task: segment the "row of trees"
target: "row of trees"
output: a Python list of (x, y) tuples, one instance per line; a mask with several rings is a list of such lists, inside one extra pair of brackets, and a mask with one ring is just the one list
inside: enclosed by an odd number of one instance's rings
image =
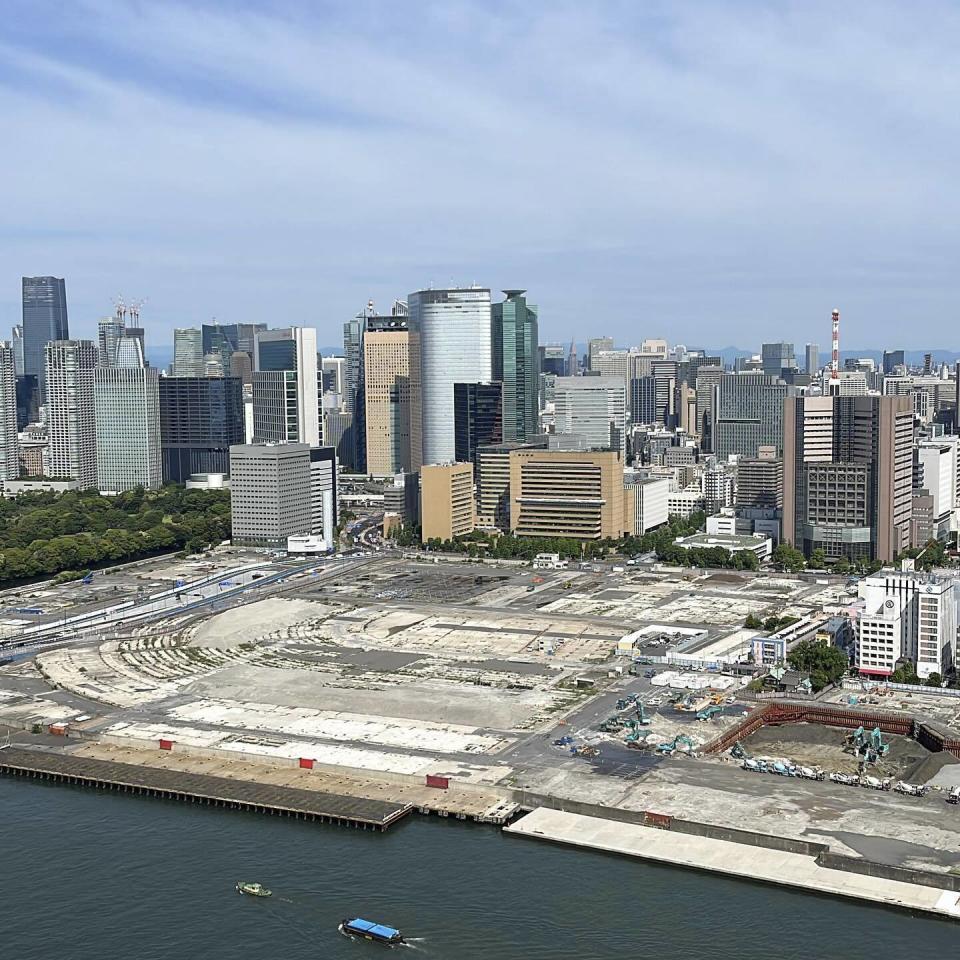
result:
[(0, 581), (11, 581), (83, 570), (99, 565), (127, 561), (181, 548), (195, 553), (230, 536), (230, 503), (228, 491), (185, 490), (171, 485), (155, 492), (137, 490), (114, 497), (102, 497), (95, 492), (40, 493), (23, 495), (13, 500), (0, 500)]
[[(801, 551), (785, 543), (780, 543), (773, 552), (772, 561), (777, 568), (791, 572), (799, 572), (805, 569), (820, 570), (828, 570), (837, 574), (870, 574), (880, 569), (882, 565), (878, 560), (868, 560), (852, 561), (845, 557), (829, 559), (822, 549), (813, 550), (808, 561)], [(915, 548), (904, 552), (900, 557), (915, 559), (918, 569), (925, 570), (947, 566), (952, 563), (945, 546), (942, 542), (934, 540), (929, 542), (922, 548)]]

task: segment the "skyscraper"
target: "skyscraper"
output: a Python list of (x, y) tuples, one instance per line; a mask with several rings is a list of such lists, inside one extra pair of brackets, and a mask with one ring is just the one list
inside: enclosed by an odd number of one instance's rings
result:
[(8, 343), (0, 340), (0, 481), (17, 479), (19, 475), (19, 462), (16, 379), (13, 347)]
[(546, 344), (538, 347), (540, 373), (558, 376), (564, 376), (568, 374), (566, 348), (561, 344)]
[(496, 381), (489, 383), (454, 383), (455, 462), (476, 462), (477, 447), (501, 443), (503, 439), (503, 385)]
[(523, 290), (505, 290), (506, 301), (492, 305), (492, 350), (493, 380), (503, 383), (503, 441), (525, 441), (538, 433), (538, 315), (536, 306), (528, 304)]
[(490, 289), (472, 287), (417, 291), (408, 298), (411, 341), (411, 459), (414, 472), (423, 464), (452, 462), (455, 456), (454, 413), (454, 383), (489, 382), (492, 378)]
[(346, 361), (345, 378), (346, 389), (344, 399), (344, 410), (353, 413), (361, 401), (359, 395), (362, 380), (361, 375), (363, 356), (363, 337), (367, 314), (363, 311), (343, 325), (344, 356)]
[(252, 375), (254, 442), (304, 443), (314, 446), (320, 446), (322, 428), (319, 399), (323, 383), (318, 373), (316, 331), (312, 328), (291, 327), (285, 329), (260, 331), (255, 337), (255, 369)]
[(362, 343), (364, 383), (366, 472), (378, 476), (386, 476), (410, 471), (410, 367), (408, 322), (406, 316), (380, 317), (367, 317)]
[(97, 483), (96, 416), (94, 381), (98, 350), (90, 340), (56, 340), (47, 344), (45, 351), (45, 375), (47, 386), (47, 417), (49, 436), (49, 474), (56, 479), (70, 479), (78, 481), (80, 489), (96, 488)]
[(761, 348), (761, 362), (763, 373), (773, 377), (780, 377), (785, 369), (791, 369), (795, 367), (795, 357), (794, 344), (786, 342), (777, 342), (775, 343), (762, 343)]
[(107, 367), (116, 366), (118, 344), (124, 337), (126, 332), (124, 314), (118, 309), (115, 315), (98, 320), (98, 335), (99, 365)]
[(158, 370), (145, 365), (139, 340), (121, 337), (117, 342), (113, 365), (99, 365), (95, 372), (97, 483), (100, 493), (115, 494), (141, 487), (145, 489), (158, 489), (162, 483)]
[(205, 372), (204, 357), (202, 346), (201, 331), (197, 328), (174, 328), (174, 356), (171, 371), (172, 376), (179, 377), (192, 377), (203, 376)]
[(588, 342), (587, 366), (590, 371), (595, 371), (595, 360), (597, 355), (603, 351), (610, 351), (614, 349), (614, 342), (613, 338), (607, 337), (591, 338)]
[(882, 371), (886, 376), (894, 373), (897, 367), (905, 367), (905, 352), (902, 350), (884, 350), (882, 358)]
[(14, 358), (15, 375), (19, 377), (24, 375), (24, 358), (23, 329), (21, 324), (17, 324), (12, 329), (12, 346)]
[(805, 372), (811, 376), (815, 375), (820, 369), (819, 354), (819, 345), (815, 343), (806, 343), (805, 360)]
[(66, 341), (69, 336), (65, 283), (63, 279), (48, 276), (44, 277), (22, 277), (23, 373), (37, 375), (41, 398), (46, 399), (45, 366), (45, 345), (51, 341)]
[(785, 400), (783, 461), (784, 470), (783, 539), (809, 555), (819, 548), (830, 558), (844, 557), (854, 560), (878, 560), (889, 564), (910, 545), (911, 509), (913, 469), (913, 415), (911, 399), (905, 396), (825, 396), (817, 397), (789, 397)]
[(719, 381), (712, 416), (711, 442), (713, 451), (721, 461), (734, 454), (749, 458), (756, 457), (760, 446), (774, 446), (779, 456), (783, 448), (783, 403), (789, 388), (774, 377), (757, 373), (723, 374)]
[(244, 410), (242, 384), (238, 378), (164, 377), (159, 380), (159, 395), (162, 474), (164, 482), (183, 483), (196, 473), (230, 473), (230, 446), (244, 443)]

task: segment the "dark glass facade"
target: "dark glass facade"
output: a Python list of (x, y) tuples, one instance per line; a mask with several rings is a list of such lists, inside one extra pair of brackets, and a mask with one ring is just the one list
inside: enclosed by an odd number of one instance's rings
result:
[(22, 319), (24, 364), (23, 373), (37, 376), (41, 397), (45, 397), (45, 347), (48, 342), (69, 339), (65, 283), (62, 278), (48, 277), (22, 277)]
[(161, 456), (164, 482), (185, 482), (192, 473), (229, 473), (229, 446), (244, 443), (244, 415), (241, 379), (237, 378), (166, 377), (160, 379)]
[(16, 376), (16, 392), (17, 426), (18, 431), (24, 430), (28, 423), (36, 423), (39, 419), (39, 407), (40, 401), (38, 380), (35, 375)]
[(505, 290), (506, 300), (491, 306), (492, 330), (492, 369), (493, 379), (503, 384), (502, 407), (504, 441), (525, 441), (538, 433), (538, 387), (539, 373), (538, 314), (536, 306), (528, 304), (523, 290)]
[(455, 457), (457, 462), (475, 462), (477, 447), (501, 443), (503, 439), (503, 385), (498, 382), (486, 383), (454, 383), (454, 411)]

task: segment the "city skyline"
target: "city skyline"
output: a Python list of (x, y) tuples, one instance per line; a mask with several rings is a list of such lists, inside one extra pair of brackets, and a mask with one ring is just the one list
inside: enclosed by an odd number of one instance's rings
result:
[[(0, 106), (11, 135), (2, 163), (9, 196), (0, 248), (0, 319), (6, 329), (20, 321), (16, 277), (52, 274), (69, 278), (72, 335), (89, 339), (118, 291), (144, 298), (148, 341), (167, 342), (174, 328), (210, 322), (277, 322), (277, 312), (317, 327), (320, 343), (337, 343), (337, 331), (369, 296), (384, 306), (404, 290), (476, 281), (495, 289), (526, 286), (541, 309), (542, 341), (566, 341), (599, 313), (618, 343), (640, 326), (697, 344), (749, 346), (755, 331), (823, 342), (821, 319), (835, 304), (844, 312), (845, 344), (900, 341), (904, 329), (922, 331), (912, 349), (960, 349), (955, 339), (956, 198), (949, 161), (960, 137), (948, 81), (930, 76), (930, 63), (951, 74), (960, 18), (947, 3), (921, 4), (939, 26), (925, 31), (916, 10), (872, 5), (869, 19), (822, 3), (780, 10), (752, 6), (582, 5), (543, 10), (475, 3), (408, 11), (294, 4), (234, 9), (218, 4), (132, 6), (101, 0), (66, 10), (44, 3), (16, 4), (6, 32)], [(504, 153), (498, 143), (522, 130), (525, 147)], [(57, 150), (35, 150), (40, 130), (56, 137)], [(515, 230), (502, 230), (507, 209)]]

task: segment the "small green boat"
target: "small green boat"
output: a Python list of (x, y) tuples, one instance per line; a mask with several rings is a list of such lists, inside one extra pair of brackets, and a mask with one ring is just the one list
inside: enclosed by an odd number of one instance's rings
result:
[(257, 897), (272, 897), (272, 891), (264, 887), (260, 883), (237, 882), (236, 887), (236, 891), (240, 894), (244, 894)]

